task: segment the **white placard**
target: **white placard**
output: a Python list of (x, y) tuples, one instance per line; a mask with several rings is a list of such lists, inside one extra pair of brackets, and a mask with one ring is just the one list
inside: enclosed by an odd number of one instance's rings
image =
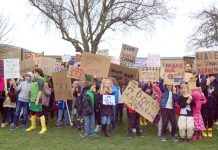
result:
[(104, 50), (99, 50), (98, 49), (97, 54), (107, 56), (109, 56), (109, 50), (107, 49), (102, 49)]
[(71, 61), (71, 56), (69, 55), (63, 55), (62, 58), (62, 62), (69, 62), (70, 59)]
[(20, 72), (19, 59), (4, 59), (4, 77), (7, 79), (16, 78), (20, 78)]
[(160, 67), (160, 54), (148, 54), (147, 63), (147, 67)]
[(115, 96), (113, 95), (103, 95), (103, 104), (106, 105), (116, 105), (115, 102)]

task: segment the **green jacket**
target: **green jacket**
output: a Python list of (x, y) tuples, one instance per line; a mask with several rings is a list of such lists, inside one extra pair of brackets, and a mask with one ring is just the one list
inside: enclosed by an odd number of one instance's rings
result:
[[(39, 91), (39, 80), (44, 80), (42, 81), (45, 82), (43, 77), (39, 76), (39, 77), (34, 79), (33, 82), (31, 90), (31, 93), (30, 102), (35, 102), (37, 98)], [(42, 98), (44, 93), (43, 90), (44, 92), (44, 87), (43, 88), (42, 93), (43, 91), (43, 93), (40, 98)], [(44, 86), (44, 82), (43, 84), (43, 86)]]

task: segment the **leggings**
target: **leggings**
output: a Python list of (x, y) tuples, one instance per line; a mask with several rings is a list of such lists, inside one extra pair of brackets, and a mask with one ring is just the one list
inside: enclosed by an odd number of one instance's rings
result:
[(44, 115), (43, 112), (36, 112), (30, 111), (31, 116), (36, 115), (39, 117), (42, 117)]
[(202, 111), (202, 115), (205, 127), (206, 128), (213, 128), (214, 123), (215, 109), (213, 109), (203, 108)]

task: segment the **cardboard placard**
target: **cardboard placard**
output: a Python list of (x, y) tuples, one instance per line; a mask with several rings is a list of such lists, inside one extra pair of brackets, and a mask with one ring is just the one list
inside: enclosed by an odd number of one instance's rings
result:
[(112, 77), (113, 77), (117, 79), (117, 80), (121, 80), (124, 77), (128, 77), (126, 78), (137, 80), (138, 78), (138, 70), (136, 69), (124, 67), (117, 64), (111, 63), (109, 73), (109, 75), (107, 76)]
[(71, 60), (71, 56), (69, 55), (62, 55), (62, 62), (69, 62)]
[(158, 67), (152, 67), (154, 68), (150, 67), (152, 68), (144, 68), (144, 69), (139, 71), (139, 81), (142, 82), (149, 82), (147, 81), (155, 82), (159, 82), (160, 74), (160, 68)]
[(41, 53), (25, 52), (25, 60), (32, 60), (39, 57), (43, 57), (43, 54)]
[(218, 51), (208, 51), (204, 52), (197, 52), (196, 55), (196, 70), (197, 74), (217, 74), (218, 72)]
[(72, 90), (71, 79), (69, 78), (67, 78), (67, 72), (65, 71), (60, 71), (62, 72), (58, 72), (52, 73), (53, 84), (54, 88), (55, 98), (57, 100), (69, 100), (73, 99), (73, 94)]
[(189, 81), (193, 75), (191, 74), (193, 73), (185, 73), (184, 80), (185, 82), (189, 82)]
[(146, 58), (142, 58), (136, 57), (134, 67), (137, 68), (143, 68), (147, 67), (147, 59)]
[(36, 65), (38, 65), (38, 69), (39, 68), (43, 70), (44, 75), (51, 76), (54, 71), (54, 70), (56, 66), (56, 59), (47, 57), (39, 57), (41, 58), (36, 58), (35, 61)]
[(173, 85), (174, 83), (174, 74), (172, 73), (168, 73), (164, 74), (164, 84), (169, 85)]
[(197, 79), (193, 78), (194, 79), (190, 79), (188, 83), (190, 91), (191, 90), (197, 89), (196, 83)]
[(77, 79), (85, 79), (85, 73), (83, 69), (79, 67), (76, 67), (72, 65), (70, 65), (68, 69), (67, 76), (67, 77)]
[(160, 54), (148, 54), (147, 63), (147, 67), (160, 67)]
[(109, 56), (109, 50), (108, 49), (104, 49), (102, 50), (98, 50), (97, 53), (98, 55)]
[(25, 75), (26, 73), (31, 72), (34, 70), (35, 66), (34, 60), (23, 60), (25, 61), (20, 61), (20, 73), (21, 75)]
[(0, 76), (4, 76), (4, 61), (2, 60), (0, 60)]
[(4, 75), (5, 79), (20, 78), (20, 70), (19, 59), (4, 59)]
[(138, 51), (138, 48), (125, 44), (122, 44), (122, 47), (120, 55), (120, 65), (123, 66), (133, 66), (135, 63), (135, 59), (137, 55)]
[(130, 81), (123, 94), (122, 94), (121, 98), (126, 104), (137, 112), (151, 122), (153, 122), (153, 121), (155, 118), (160, 109), (159, 103), (153, 99), (148, 95), (141, 90), (136, 84)]
[(81, 64), (81, 66), (79, 67), (83, 68), (86, 74), (90, 74), (95, 75), (98, 77), (108, 77), (108, 75), (110, 67), (111, 57), (110, 57), (99, 55), (94, 54), (90, 53), (84, 53), (82, 57)]
[(115, 96), (113, 95), (103, 95), (103, 104), (106, 105), (116, 105), (115, 102)]
[(181, 60), (169, 60), (163, 64), (164, 66), (164, 73), (167, 74), (173, 74), (174, 78), (174, 85), (177, 85), (183, 82), (184, 78), (184, 72), (185, 74), (184, 70), (185, 72), (184, 67), (184, 62), (181, 58)]

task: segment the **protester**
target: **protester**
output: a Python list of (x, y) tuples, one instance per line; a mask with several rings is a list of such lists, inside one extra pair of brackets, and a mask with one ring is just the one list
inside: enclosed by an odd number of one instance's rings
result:
[(64, 124), (66, 127), (69, 126), (69, 120), (67, 108), (66, 104), (67, 106), (67, 101), (65, 100), (58, 100), (56, 101), (58, 105), (58, 112), (57, 127), (59, 128), (61, 127), (63, 123), (62, 122), (63, 119)]
[[(181, 88), (181, 94), (183, 95), (180, 95), (178, 100), (178, 104), (180, 107), (181, 108), (179, 117), (178, 122), (179, 132), (181, 139), (182, 142), (185, 141), (186, 134), (187, 136), (187, 141), (191, 142), (194, 131), (194, 125), (193, 114), (193, 110), (192, 110), (195, 105), (195, 101), (193, 100), (191, 95), (188, 93), (189, 89), (190, 88), (186, 85), (182, 85)], [(187, 130), (187, 135), (186, 133)]]
[(86, 92), (84, 96), (83, 95), (82, 104), (82, 112), (84, 120), (85, 131), (84, 138), (88, 138), (89, 134), (93, 136), (94, 137), (96, 137), (95, 128), (95, 122), (94, 109), (95, 99), (94, 94), (96, 91), (96, 85), (93, 83), (87, 83), (86, 87), (85, 85)]
[(201, 138), (201, 134), (202, 134), (201, 132), (205, 130), (205, 128), (203, 120), (201, 113), (201, 109), (202, 105), (206, 103), (207, 102), (205, 97), (203, 93), (198, 90), (195, 90), (192, 94), (193, 100), (194, 100), (196, 104), (193, 108), (193, 112), (194, 124), (194, 134), (192, 138), (192, 140), (200, 140)]
[(29, 110), (30, 108), (31, 120), (31, 126), (27, 129), (26, 130), (27, 132), (32, 131), (36, 129), (36, 116), (37, 114), (40, 119), (42, 129), (39, 133), (39, 134), (43, 134), (48, 131), (47, 130), (45, 121), (45, 117), (42, 110), (42, 99), (44, 91), (44, 86), (45, 82), (43, 77), (44, 77), (43, 71), (39, 68), (37, 68), (33, 70), (33, 73), (34, 77), (32, 86), (31, 90), (30, 105)]
[(23, 113), (22, 128), (22, 130), (25, 130), (26, 128), (28, 116), (28, 112), (30, 97), (30, 93), (32, 86), (33, 73), (29, 72), (25, 75), (25, 81), (22, 82), (17, 86), (15, 81), (13, 79), (13, 85), (17, 93), (18, 92), (19, 92), (17, 104), (16, 102), (16, 108), (14, 120), (14, 124), (11, 128), (11, 130), (17, 129), (19, 124), (18, 124), (21, 111), (22, 109)]
[(51, 89), (48, 84), (49, 83), (45, 83), (44, 95), (42, 99), (42, 107), (43, 113), (44, 115), (46, 120), (46, 124), (48, 124), (48, 118), (49, 108), (49, 104), (51, 93)]

